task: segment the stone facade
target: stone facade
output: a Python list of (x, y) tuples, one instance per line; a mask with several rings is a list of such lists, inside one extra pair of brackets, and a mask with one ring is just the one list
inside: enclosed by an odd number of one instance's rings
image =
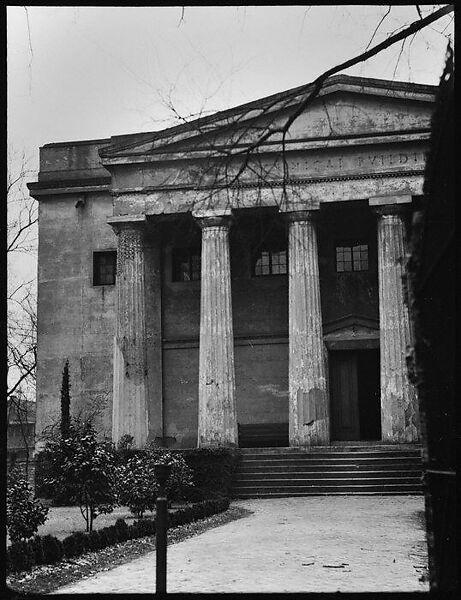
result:
[[(405, 355), (411, 339), (404, 284), (406, 227), (420, 200), (435, 87), (337, 75), (326, 82), (319, 96), (291, 126), (283, 156), (275, 136), (246, 161), (242, 152), (228, 153), (234, 144), (249, 145), (262, 126), (282, 124), (310, 86), (305, 86), (164, 131), (113, 137), (105, 140), (51, 144), (41, 147), (39, 181), (28, 187), (40, 202), (39, 231), (37, 433), (58, 417), (60, 382), (63, 364), (69, 358), (73, 411), (93, 413), (100, 430), (117, 441), (126, 433), (133, 436), (138, 447), (151, 440), (172, 447), (238, 445), (238, 424), (288, 424), (289, 446), (326, 445), (336, 441), (382, 440), (387, 443), (407, 443), (419, 440), (419, 421), (416, 397), (406, 373)], [(95, 284), (95, 253), (117, 251), (116, 282)]]

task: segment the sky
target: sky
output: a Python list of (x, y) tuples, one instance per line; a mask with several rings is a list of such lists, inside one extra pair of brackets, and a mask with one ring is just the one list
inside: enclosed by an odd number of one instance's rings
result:
[[(28, 180), (35, 181), (40, 146), (52, 142), (104, 138), (120, 134), (158, 130), (177, 123), (177, 119), (228, 108), (310, 82), (325, 70), (364, 51), (380, 21), (372, 45), (419, 18), (415, 5), (395, 6), (334, 5), (330, 6), (164, 7), (71, 7), (7, 6), (7, 133), (12, 171), (24, 152), (31, 170)], [(437, 85), (442, 71), (448, 38), (453, 32), (452, 18), (448, 15), (407, 41), (383, 52), (376, 57), (344, 72), (350, 75), (407, 81)], [(13, 270), (22, 277), (36, 272), (34, 257), (21, 257), (13, 263)], [(443, 5), (420, 5), (423, 16)]]

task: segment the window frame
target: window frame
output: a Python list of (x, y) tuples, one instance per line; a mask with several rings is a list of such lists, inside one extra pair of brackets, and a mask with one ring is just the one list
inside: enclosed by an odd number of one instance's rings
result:
[[(93, 250), (93, 270), (92, 285), (93, 287), (112, 286), (116, 285), (117, 277), (117, 250), (112, 248), (113, 249), (97, 250)], [(110, 283), (105, 282), (101, 282), (100, 274), (101, 275), (100, 265), (98, 265), (98, 257), (106, 256), (110, 255), (114, 257), (113, 266), (113, 281)]]
[[(188, 247), (173, 247), (171, 253), (171, 283), (189, 283), (196, 282), (201, 280), (201, 247), (196, 245)], [(189, 279), (181, 279), (175, 277), (179, 273), (178, 264), (177, 262), (179, 253), (187, 253), (187, 261), (188, 265)], [(194, 268), (193, 261), (194, 257), (198, 257), (198, 272)], [(193, 277), (193, 273), (198, 273), (198, 277)]]
[[(267, 244), (262, 246), (253, 252), (251, 268), (251, 278), (260, 277), (284, 276), (288, 275), (288, 248), (282, 246), (282, 244), (277, 244), (271, 245)], [(283, 252), (285, 255), (285, 272), (281, 272), (273, 273), (273, 254), (279, 254)], [(257, 273), (256, 268), (257, 262), (260, 257), (262, 257), (263, 253), (269, 253), (268, 259), (269, 273)], [(280, 267), (282, 263), (278, 261), (275, 266)]]
[[(336, 241), (334, 247), (334, 257), (335, 271), (337, 274), (366, 272), (370, 270), (370, 245), (367, 239), (360, 238), (358, 239), (344, 239)], [(351, 268), (349, 269), (338, 270), (338, 248), (346, 249), (350, 251), (350, 260), (346, 261), (343, 258), (342, 264), (350, 262)], [(359, 249), (359, 256), (358, 261), (361, 268), (353, 268), (358, 259), (354, 260), (354, 249), (362, 246), (366, 246), (366, 251)], [(366, 259), (363, 259), (362, 252), (366, 252)], [(366, 269), (361, 265), (366, 262)]]

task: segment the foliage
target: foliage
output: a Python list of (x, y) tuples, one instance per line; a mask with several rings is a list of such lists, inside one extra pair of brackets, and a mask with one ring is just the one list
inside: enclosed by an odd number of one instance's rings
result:
[(160, 463), (171, 465), (171, 471), (166, 484), (166, 494), (170, 500), (183, 500), (187, 498), (189, 493), (193, 487), (193, 471), (187, 464), (182, 455), (163, 448), (156, 447), (153, 443), (147, 446), (147, 455), (152, 464)]
[[(86, 533), (78, 532), (66, 537), (62, 542), (53, 536), (49, 535), (43, 537), (37, 536), (28, 542), (21, 541), (13, 543), (8, 549), (7, 556), (7, 571), (26, 571), (36, 564), (48, 564), (58, 562), (64, 557), (69, 558), (78, 556), (87, 551), (95, 551), (131, 539), (135, 539), (156, 534), (156, 521), (149, 519), (139, 519), (129, 526), (123, 519), (117, 519), (116, 524)], [(169, 527), (176, 527), (227, 510), (229, 506), (229, 498), (220, 498), (197, 503), (169, 513)]]
[(44, 564), (48, 564), (60, 561), (64, 555), (64, 551), (62, 542), (53, 536), (47, 535), (42, 538), (43, 556), (43, 560)]
[(9, 571), (18, 572), (30, 569), (34, 564), (34, 552), (32, 547), (28, 542), (22, 541), (16, 541), (7, 549), (7, 568)]
[(194, 449), (182, 450), (175, 451), (183, 457), (186, 463), (193, 470), (193, 487), (187, 498), (194, 501), (202, 500), (208, 498), (216, 498), (229, 495), (233, 475), (240, 461), (240, 451), (226, 448), (198, 448)]
[(44, 523), (48, 512), (48, 508), (44, 506), (37, 500), (33, 498), (33, 494), (28, 482), (24, 477), (20, 469), (16, 468), (11, 469), (8, 475), (7, 496), (7, 525), (10, 538), (13, 543), (21, 540), (25, 540), (31, 537), (37, 532), (38, 526)]
[(70, 423), (70, 392), (69, 369), (69, 362), (67, 359), (64, 366), (62, 377), (61, 394), (61, 423), (60, 421), (61, 434), (64, 436), (69, 433)]
[(158, 488), (155, 477), (153, 465), (145, 454), (133, 456), (127, 459), (126, 462), (118, 466), (116, 472), (116, 490), (118, 503), (124, 506), (128, 506), (131, 512), (138, 517), (142, 518), (145, 511), (154, 511)]
[(187, 466), (184, 460), (180, 455), (176, 455), (167, 450), (158, 448), (150, 445), (143, 451), (130, 451), (129, 447), (119, 448), (118, 453), (119, 463), (116, 470), (116, 481), (117, 497), (119, 505), (126, 505), (135, 516), (142, 518), (145, 512), (154, 510), (159, 487), (155, 475), (154, 464), (159, 463), (171, 464), (172, 470), (166, 486), (166, 491), (170, 500), (184, 499), (192, 487), (192, 472)]
[(98, 441), (94, 427), (90, 422), (81, 422), (74, 419), (70, 424), (68, 436), (60, 436), (54, 441), (48, 441), (45, 448), (50, 462), (50, 474), (45, 480), (46, 485), (54, 487), (58, 493), (66, 492), (69, 496), (70, 500), (79, 506), (86, 523), (87, 531), (92, 531), (93, 521), (99, 514), (112, 512), (115, 502), (114, 467), (114, 459), (112, 447), (109, 443)]

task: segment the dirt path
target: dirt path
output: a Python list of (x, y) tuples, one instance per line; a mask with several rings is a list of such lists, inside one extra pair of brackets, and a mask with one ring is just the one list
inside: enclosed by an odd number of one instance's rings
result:
[[(254, 511), (250, 516), (207, 531), (200, 535), (171, 546), (168, 552), (168, 592), (304, 592), (427, 591), (429, 585), (419, 580), (427, 567), (427, 551), (422, 518), (423, 496), (372, 497), (332, 496), (320, 497), (238, 501), (232, 504)], [(155, 591), (155, 552), (108, 571), (59, 589), (56, 593), (151, 593)]]

